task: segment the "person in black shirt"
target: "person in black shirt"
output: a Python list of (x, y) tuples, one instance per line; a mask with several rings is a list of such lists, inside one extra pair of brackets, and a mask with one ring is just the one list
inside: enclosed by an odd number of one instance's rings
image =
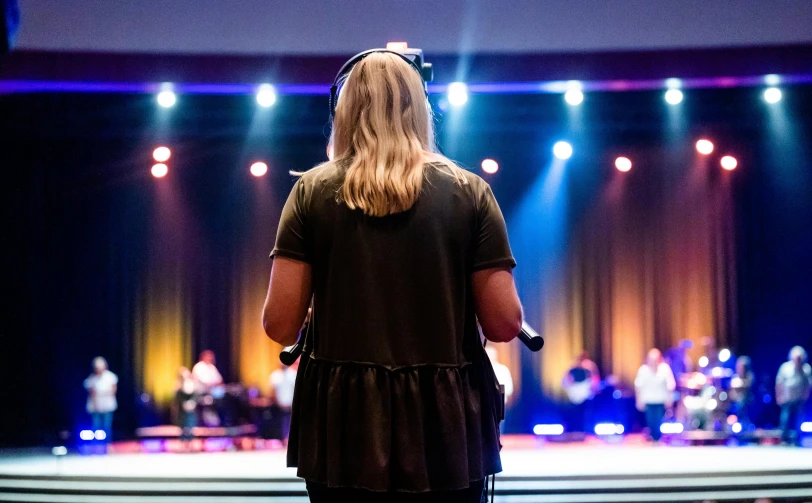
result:
[(273, 340), (285, 346), (293, 344), (313, 298), (313, 340), (303, 354), (296, 386), (287, 462), (306, 480), (311, 501), (480, 501), (486, 476), (501, 471), (498, 417), (487, 388), (497, 385), (478, 335), (477, 319), (488, 341), (509, 342), (521, 331), (522, 311), (512, 274), (514, 263), (502, 214), (488, 184), (435, 152), (431, 114), (420, 74), (398, 55), (373, 52), (354, 66), (338, 98), (331, 139), (335, 159), (305, 173), (297, 180), (281, 214), (263, 320), (265, 331)]

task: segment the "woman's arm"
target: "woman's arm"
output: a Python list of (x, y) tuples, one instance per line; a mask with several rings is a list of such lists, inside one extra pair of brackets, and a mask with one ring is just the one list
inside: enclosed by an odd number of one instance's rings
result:
[(264, 307), (262, 320), (265, 332), (274, 341), (284, 346), (290, 346), (296, 342), (308, 309), (312, 295), (311, 268), (310, 264), (280, 256), (276, 256), (273, 261), (269, 287)]
[(507, 268), (492, 268), (473, 272), (472, 283), (476, 314), (485, 337), (492, 342), (510, 342), (521, 332), (523, 315), (521, 306), (511, 270)]

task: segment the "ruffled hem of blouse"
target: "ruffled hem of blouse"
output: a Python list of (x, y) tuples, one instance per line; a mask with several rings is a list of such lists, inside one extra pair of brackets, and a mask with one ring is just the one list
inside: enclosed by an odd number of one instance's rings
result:
[(501, 471), (497, 397), (486, 391), (486, 386), (495, 386), (495, 381), (476, 364), (459, 367), (417, 366), (393, 370), (378, 366), (303, 358), (297, 379), (288, 449), (288, 466), (298, 467), (298, 475), (304, 479), (331, 487), (354, 487), (377, 491), (419, 492), (468, 488), (471, 482)]

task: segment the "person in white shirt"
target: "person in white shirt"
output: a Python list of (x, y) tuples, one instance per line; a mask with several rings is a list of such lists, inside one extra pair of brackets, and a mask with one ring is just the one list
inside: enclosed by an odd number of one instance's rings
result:
[(802, 412), (805, 402), (809, 399), (812, 388), (812, 368), (807, 362), (807, 352), (800, 346), (795, 346), (790, 351), (788, 361), (780, 366), (776, 379), (776, 403), (781, 407), (780, 426), (782, 433), (782, 441), (790, 444), (797, 443), (799, 439), (798, 431), (800, 426)]
[[(490, 344), (486, 346), (485, 350), (491, 362), (495, 376), (499, 384), (503, 385), (505, 390), (505, 406), (509, 402), (514, 390), (514, 385), (510, 369), (505, 365), (500, 363), (498, 360), (498, 351), (494, 346)], [(504, 419), (500, 424), (500, 432), (504, 432)]]
[(655, 348), (648, 352), (646, 363), (640, 367), (635, 380), (636, 398), (638, 409), (645, 412), (646, 421), (650, 435), (655, 442), (659, 442), (661, 435), (660, 426), (665, 415), (666, 407), (670, 407), (673, 402), (673, 393), (676, 387), (674, 376), (669, 366), (663, 360), (660, 350)]
[(223, 379), (215, 364), (215, 354), (210, 350), (205, 350), (200, 355), (200, 361), (195, 364), (192, 370), (192, 375), (204, 389), (206, 393), (210, 393), (214, 387), (221, 385), (223, 383)]
[(199, 411), (203, 426), (210, 427), (218, 427), (221, 423), (215, 400), (218, 391), (222, 392), (223, 379), (215, 364), (215, 354), (210, 350), (206, 350), (201, 352), (199, 361), (193, 366), (192, 373), (193, 378), (200, 384), (201, 398), (199, 405)]
[(95, 432), (104, 431), (104, 437), (100, 438), (98, 434), (96, 438), (109, 442), (112, 437), (112, 425), (113, 413), (117, 408), (116, 396), (118, 377), (108, 369), (107, 361), (102, 357), (95, 357), (92, 362), (93, 373), (83, 381), (84, 388), (88, 391), (88, 398), (86, 408), (92, 419), (92, 427)]
[(287, 440), (289, 434), (291, 413), (291, 409), (293, 401), (295, 385), (299, 361), (298, 359), (290, 366), (283, 365), (272, 372), (269, 379), (271, 387), (272, 397), (273, 404), (277, 407), (281, 418), (280, 425), (283, 442)]

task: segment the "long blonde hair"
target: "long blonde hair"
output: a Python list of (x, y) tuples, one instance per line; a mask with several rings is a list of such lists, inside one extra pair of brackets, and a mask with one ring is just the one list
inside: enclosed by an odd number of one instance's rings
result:
[(334, 161), (345, 169), (340, 198), (350, 209), (359, 209), (365, 214), (379, 217), (406, 211), (414, 205), (421, 191), (427, 164), (443, 168), (461, 184), (466, 181), (457, 165), (436, 151), (431, 110), (426, 98), (421, 77), (406, 61), (394, 54), (380, 52), (370, 54), (354, 66), (340, 93), (332, 126), (331, 143), (334, 153)]

